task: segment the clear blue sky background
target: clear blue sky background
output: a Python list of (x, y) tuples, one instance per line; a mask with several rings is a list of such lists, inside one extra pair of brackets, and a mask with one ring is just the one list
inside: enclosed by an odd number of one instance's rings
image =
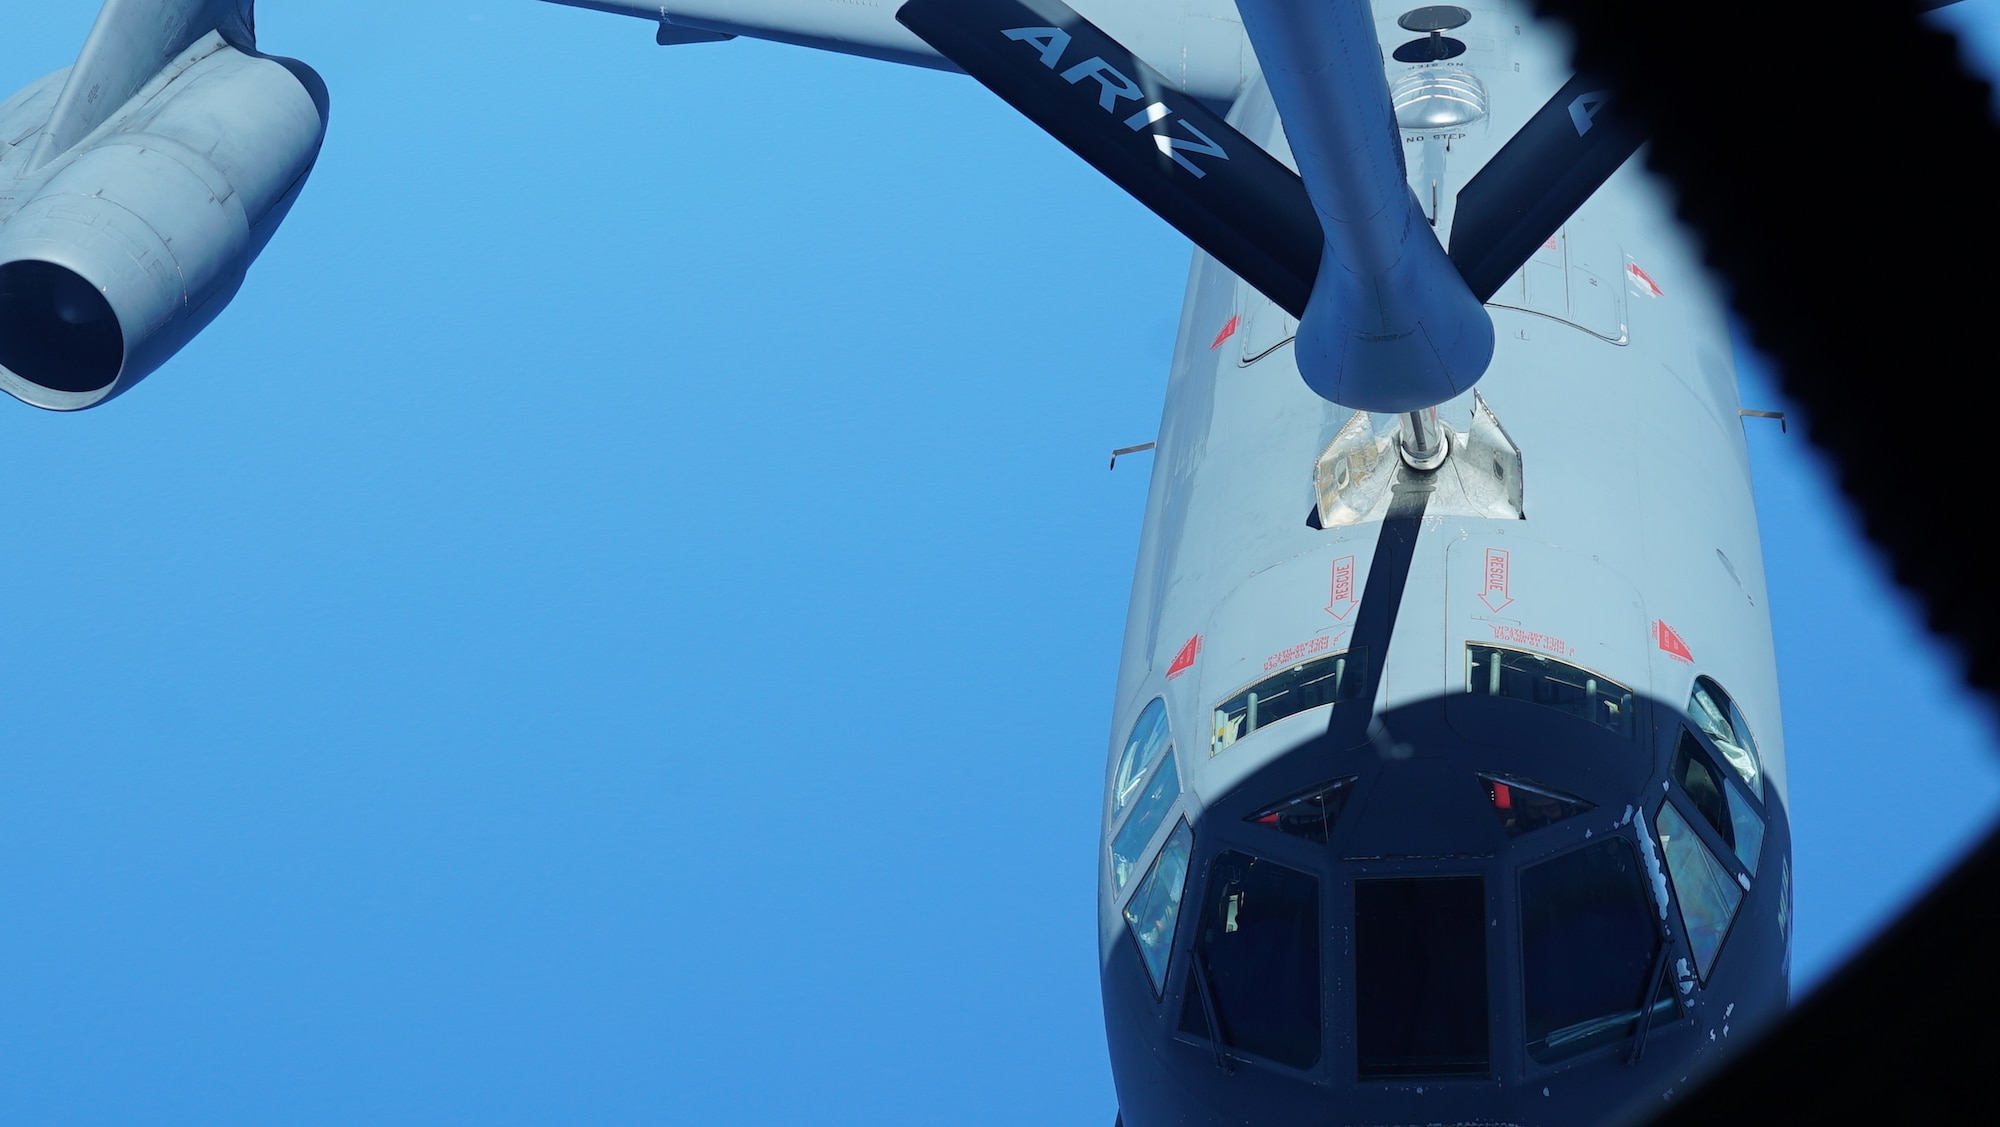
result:
[[(0, 1121), (12, 1124), (1109, 1124), (1113, 1109), (1095, 982), (1093, 858), (1110, 696), (1149, 463), (1104, 472), (1107, 450), (1153, 437), (1188, 259), (1183, 241), (967, 80), (755, 43), (660, 50), (645, 23), (517, 0), (266, 0), (264, 45), (311, 61), (334, 90), (334, 126), (318, 174), (231, 311), (178, 360), (108, 408), (67, 418), (0, 403)], [(1798, 882), (1798, 982), (1819, 980), (1967, 843), (2000, 802), (1990, 728), (1862, 544), (1804, 439), (1750, 428), (1785, 690)], [(71, 61), (97, 8), (93, 0), (50, 0), (9, 11), (0, 74), (14, 86)], [(1972, 0), (1956, 15), (1999, 39), (2000, 0)], [(1750, 362), (1745, 402), (1784, 407)]]

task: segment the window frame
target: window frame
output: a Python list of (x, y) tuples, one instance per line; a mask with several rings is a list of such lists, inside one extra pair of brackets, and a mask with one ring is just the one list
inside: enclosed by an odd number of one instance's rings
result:
[[(1769, 785), (1769, 773), (1762, 747), (1751, 722), (1736, 698), (1714, 678), (1705, 674), (1696, 674), (1688, 692), (1688, 702), (1683, 707), (1683, 723), (1695, 732), (1716, 765), (1723, 767), (1725, 775), (1740, 784), (1762, 814), (1765, 808), (1764, 788)], [(1734, 729), (1739, 720), (1749, 741), (1747, 748), (1757, 767), (1757, 785), (1753, 788), (1742, 776), (1731, 761), (1715, 745), (1714, 737), (1695, 720), (1692, 705), (1695, 694), (1705, 689), (1710, 693), (1712, 701), (1718, 696), (1724, 704), (1724, 719)]]
[[(1164, 750), (1152, 763), (1144, 765), (1135, 777), (1134, 794), (1143, 793), (1160, 761), (1173, 754), (1175, 740), (1170, 713), (1163, 694), (1154, 696), (1139, 712), (1128, 731), (1125, 746), (1128, 750), (1141, 725), (1155, 706), (1159, 706)], [(1105, 815), (1107, 826), (1107, 841), (1130, 816), (1131, 805), (1120, 805), (1118, 771), (1124, 765), (1125, 753), (1123, 748), (1114, 763), (1106, 794), (1107, 809)]]
[[(1179, 984), (1161, 999), (1177, 1002), (1167, 1010), (1169, 1036), (1183, 1043), (1213, 1049), (1235, 1062), (1300, 1076), (1324, 1075), (1338, 1052), (1335, 1039), (1330, 1037), (1329, 986), (1340, 974), (1331, 960), (1337, 960), (1333, 926), (1328, 922), (1339, 914), (1330, 898), (1335, 894), (1337, 878), (1320, 864), (1307, 864), (1298, 859), (1248, 845), (1234, 834), (1215, 844), (1214, 851), (1199, 858), (1199, 867), (1191, 862), (1186, 887), (1193, 891), (1199, 880), (1200, 900), (1192, 905), (1185, 901), (1190, 892), (1184, 892), (1183, 915), (1192, 910), (1194, 922), (1182, 938), (1178, 930), (1175, 956), (1186, 955), (1185, 973), (1176, 977), (1170, 964), (1166, 981)], [(1268, 1056), (1228, 1040), (1211, 1024), (1206, 1035), (1182, 1027), (1180, 1014), (1189, 1006), (1203, 1007), (1203, 1003), (1187, 989), (1196, 963), (1200, 958), (1201, 925), (1216, 863), (1231, 852), (1312, 880), (1314, 891), (1313, 957), (1316, 962), (1315, 1010), (1318, 1022), (1317, 1055), (1311, 1064), (1303, 1066)], [(1312, 850), (1323, 851), (1324, 846), (1312, 846)]]
[[(1200, 859), (1200, 843), (1195, 836), (1193, 824), (1182, 810), (1158, 846), (1150, 850), (1150, 857), (1142, 874), (1129, 885), (1130, 892), (1117, 907), (1119, 923), (1149, 984), (1156, 1004), (1169, 997), (1176, 958), (1181, 946), (1182, 923), (1189, 907), (1187, 900), (1188, 890), (1197, 877), (1197, 863)], [(1188, 833), (1188, 855), (1172, 929), (1164, 948), (1165, 954), (1157, 984), (1153, 982), (1144, 944), (1139, 939), (1128, 912), (1139, 889), (1146, 887), (1165, 851), (1166, 846), (1184, 827)]]
[[(1733, 815), (1733, 803), (1743, 801), (1760, 824), (1759, 853), (1771, 827), (1770, 808), (1742, 779), (1699, 725), (1684, 718), (1679, 722), (1682, 736), (1691, 736), (1705, 758), (1705, 764), (1718, 780), (1722, 789), (1725, 811)], [(1733, 859), (1754, 884), (1757, 878), (1756, 868), (1741, 857), (1734, 842), (1726, 842), (1723, 852)], [(1673, 751), (1669, 757), (1668, 778), (1673, 790), (1681, 793), (1688, 805), (1693, 806), (1692, 797), (1687, 795), (1678, 780), (1673, 777), (1672, 756), (1678, 755), (1681, 739), (1675, 738)], [(1697, 819), (1709, 831), (1712, 838), (1721, 839), (1704, 817)]]
[[(1655, 1030), (1684, 1019), (1690, 1013), (1674, 990), (1672, 1017), (1655, 1014), (1648, 1020), (1645, 1013), (1657, 1009), (1662, 977), (1671, 985), (1671, 955), (1678, 949), (1675, 935), (1655, 909), (1654, 892), (1645, 869), (1646, 847), (1631, 836), (1631, 832), (1648, 833), (1648, 827), (1634, 826), (1630, 830), (1576, 841), (1561, 849), (1539, 854), (1512, 868), (1510, 884), (1515, 927), (1514, 949), (1520, 980), (1515, 996), (1523, 1062), (1531, 1073), (1558, 1071), (1576, 1066), (1577, 1059), (1627, 1046), (1642, 1023)], [(1608, 841), (1622, 841), (1638, 867), (1644, 913), (1652, 931), (1654, 944), (1649, 969), (1654, 975), (1647, 982), (1639, 1015), (1633, 1019), (1635, 1030), (1579, 1050), (1554, 1055), (1545, 1060), (1533, 1053), (1528, 1025), (1527, 914), (1522, 897), (1525, 875), (1530, 869), (1594, 848), (1600, 848)], [(1662, 874), (1666, 872), (1662, 850)]]
[[(1161, 830), (1175, 824), (1176, 815), (1185, 821), (1186, 813), (1183, 800), (1187, 790), (1187, 779), (1181, 774), (1175, 755), (1175, 745), (1170, 734), (1164, 752), (1141, 779), (1141, 785), (1134, 790), (1139, 797), (1128, 806), (1122, 818), (1110, 828), (1103, 845), (1105, 873), (1112, 885), (1114, 902), (1121, 910), (1130, 901), (1131, 891), (1143, 879), (1163, 841)], [(1177, 788), (1172, 798), (1162, 809), (1159, 823), (1133, 854), (1132, 871), (1137, 877), (1120, 884), (1116, 877), (1114, 851), (1120, 836), (1138, 815), (1143, 799), (1170, 763), (1174, 765)]]
[(1248, 739), (1258, 731), (1314, 710), (1359, 702), (1360, 697), (1333, 700), (1309, 706), (1258, 726), (1233, 739), (1229, 745), (1218, 746), (1219, 736), (1215, 730), (1215, 715), (1225, 711), (1225, 706), (1259, 686), (1308, 666), (1341, 658), (1359, 658), (1362, 664), (1359, 670), (1360, 685), (1365, 690), (1370, 682), (1372, 653), (1367, 645), (1353, 645), (1343, 650), (1317, 655), (1309, 659), (1267, 672), (1223, 694), (1206, 712), (1210, 724), (1208, 757), (1213, 760), (1236, 743)]
[(1684, 914), (1681, 888), (1667, 860), (1665, 842), (1660, 839), (1657, 822), (1662, 809), (1671, 804), (1677, 816), (1689, 827), (1703, 847), (1735, 884), (1741, 894), (1718, 943), (1708, 971), (1719, 965), (1746, 905), (1755, 888), (1755, 882), (1729, 842), (1724, 842), (1669, 770), (1667, 792), (1650, 810), (1643, 832), (1649, 833), (1659, 854), (1661, 870), (1669, 889), (1675, 916), (1681, 924), (1680, 931), (1699, 984), (1705, 987), (1712, 976), (1701, 967)]
[[(1542, 651), (1472, 639), (1463, 642), (1460, 666), (1463, 682), (1459, 697), (1476, 697), (1492, 700), (1508, 700), (1526, 704), (1575, 719), (1630, 742), (1643, 745), (1642, 695), (1622, 681), (1589, 667), (1583, 666)], [(1475, 648), (1523, 655), (1541, 661), (1554, 663), (1614, 686), (1626, 697), (1627, 730), (1620, 730), (1554, 706), (1520, 698), (1474, 690), (1472, 654)]]

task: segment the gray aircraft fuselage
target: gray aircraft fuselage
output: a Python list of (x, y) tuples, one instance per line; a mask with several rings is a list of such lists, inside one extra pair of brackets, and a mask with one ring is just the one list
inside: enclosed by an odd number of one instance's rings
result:
[[(1587, 1122), (1670, 1098), (1784, 1010), (1792, 923), (1786, 768), (1768, 604), (1728, 331), (1717, 296), (1656, 184), (1629, 166), (1612, 177), (1488, 300), (1493, 356), (1476, 386), (1437, 406), (1443, 463), (1398, 454), (1397, 421), (1341, 407), (1307, 385), (1392, 334), (1314, 335), (1302, 378), (1298, 320), (1202, 250), (1195, 252), (1155, 454), (1112, 718), (1099, 867), (1098, 927), (1107, 1036), (1123, 1124)], [(251, 0), (109, 0), (78, 62), (0, 104), (0, 388), (41, 408), (75, 411), (108, 401), (166, 361), (225, 306), (308, 176), (326, 128), (327, 94), (308, 67), (257, 53)], [(1328, 231), (1327, 247), (1414, 245), (1445, 270), (1459, 191), (1570, 78), (1561, 41), (1518, 4), (1471, 0), (1455, 7), (1383, 5), (1372, 13), (1411, 193), (1415, 245)], [(1288, 139), (1235, 5), (1227, 0), (1077, 0), (1083, 16), (1295, 172)], [(649, 20), (670, 46), (752, 36), (946, 70), (957, 68), (896, 19), (902, 0), (551, 0)], [(1104, 59), (1062, 59), (1066, 39), (1022, 27), (1008, 40), (1074, 85), (1095, 74), (1134, 138), (1148, 125), (1145, 97), (1120, 107)], [(1316, 205), (1347, 166), (1323, 145), (1307, 163)], [(1308, 51), (1272, 75), (1281, 93), (1312, 87)], [(1591, 130), (1602, 92), (1569, 103), (1577, 138)]]
[[(1125, 1124), (1259, 1122), (1586, 1122), (1630, 1101), (1662, 1098), (1785, 1006), (1791, 916), (1783, 743), (1766, 591), (1729, 339), (1720, 303), (1656, 184), (1631, 167), (1617, 174), (1490, 303), (1497, 356), (1478, 388), (1439, 411), (1458, 430), (1489, 409), (1522, 453), (1521, 517), (1497, 518), (1435, 503), (1411, 519), (1382, 503), (1348, 523), (1316, 528), (1315, 463), (1354, 415), (1308, 391), (1292, 362), (1293, 319), (1198, 252), (1193, 266), (1160, 430), (1116, 697), (1100, 875), (1100, 939), (1107, 1020)], [(1402, 133), (1413, 187), (1449, 231), (1452, 194), (1568, 76), (1560, 46), (1515, 6), (1466, 3), (1465, 52), (1445, 65), (1395, 62), (1392, 51), (1415, 39), (1385, 6), (1377, 16), (1391, 81), (1430, 70), (1473, 76), (1491, 100), (1481, 120)], [(1542, 885), (1594, 849), (1650, 918), (1563, 918)], [(1721, 687), (1756, 743), (1762, 800), (1689, 710), (1699, 677)], [(1279, 890), (1254, 870), (1268, 863), (1316, 894), (1315, 951), (1302, 948), (1280, 919), (1253, 935), (1252, 913)], [(1492, 778), (1577, 798), (1592, 808), (1510, 834)], [(1121, 759), (1150, 702), (1164, 701), (1174, 788), (1156, 787)], [(1325, 842), (1259, 823), (1284, 801), (1341, 780)], [(1182, 891), (1149, 904), (1142, 884), (1183, 823), (1191, 832)], [(1253, 84), (1231, 120), (1276, 154), (1286, 147), (1268, 98)], [(1285, 700), (1343, 653), (1361, 683), (1297, 711)], [(1489, 470), (1459, 457), (1394, 485), (1446, 495), (1456, 483), (1423, 481)], [(1149, 974), (1143, 936), (1161, 902), (1175, 906), (1159, 974)], [(1490, 691), (1492, 657), (1542, 669), (1548, 681)], [(1659, 971), (1674, 998), (1646, 1021), (1616, 1019), (1663, 992), (1638, 983)], [(1264, 684), (1278, 697), (1277, 719), (1250, 724), (1248, 695)], [(1623, 693), (1619, 717), (1583, 713), (1593, 677), (1600, 694)], [(1461, 1024), (1460, 1035), (1429, 1045), (1397, 1023)], [(1135, 808), (1152, 828), (1144, 847), (1119, 848)], [(1715, 804), (1731, 809), (1720, 834), (1692, 807)], [(1252, 966), (1270, 979), (1253, 987), (1227, 981)], [(1442, 979), (1425, 960), (1469, 963)], [(1164, 788), (1179, 791), (1158, 811), (1144, 801)], [(1284, 1009), (1285, 998), (1313, 998), (1312, 1011)], [(1695, 766), (1675, 769), (1685, 739)]]

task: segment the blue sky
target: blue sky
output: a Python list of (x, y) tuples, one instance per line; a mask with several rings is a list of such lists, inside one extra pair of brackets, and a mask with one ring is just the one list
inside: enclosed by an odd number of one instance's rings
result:
[[(1113, 1111), (1096, 987), (1092, 871), (1109, 706), (1148, 463), (1104, 471), (1107, 450), (1153, 437), (1187, 265), (1186, 243), (967, 80), (749, 42), (660, 50), (645, 23), (517, 0), (265, 2), (264, 46), (312, 62), (334, 91), (334, 125), (318, 174), (229, 313), (173, 363), (110, 407), (71, 417), (0, 403), (0, 905), (0, 1119), (10, 1123), (1107, 1123)], [(1970, 839), (2000, 802), (1989, 724), (1889, 584), (1799, 432), (1751, 427), (1792, 761), (1800, 983), (1816, 981)], [(61, 0), (10, 13), (0, 71), (15, 86), (71, 60), (97, 5)], [(2000, 1), (1970, 0), (1952, 18), (2000, 29)], [(1745, 404), (1785, 407), (1746, 357)]]

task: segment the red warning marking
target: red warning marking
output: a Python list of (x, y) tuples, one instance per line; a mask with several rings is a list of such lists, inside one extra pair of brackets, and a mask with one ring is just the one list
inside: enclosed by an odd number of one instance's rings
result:
[(1198, 634), (1189, 639), (1174, 659), (1165, 676), (1169, 681), (1176, 678), (1193, 666), (1201, 648), (1202, 636)]
[(1222, 344), (1236, 333), (1240, 325), (1241, 316), (1232, 316), (1228, 323), (1224, 326), (1211, 345), (1211, 351), (1219, 349)]
[(1634, 262), (1628, 262), (1627, 269), (1628, 276), (1631, 280), (1636, 291), (1644, 295), (1655, 297), (1664, 297), (1664, 292), (1652, 278), (1640, 267)]
[(1332, 565), (1330, 602), (1324, 609), (1338, 619), (1343, 620), (1352, 612), (1358, 601), (1355, 588), (1355, 556), (1350, 555), (1336, 560)]
[(1694, 664), (1694, 659), (1685, 641), (1670, 627), (1661, 620), (1656, 620), (1653, 625), (1654, 638), (1659, 649), (1675, 660), (1684, 664)]
[(1543, 245), (1542, 250), (1554, 251), (1558, 249), (1558, 235), (1551, 235)]
[(1484, 570), (1484, 587), (1479, 597), (1489, 610), (1496, 613), (1513, 603), (1510, 591), (1510, 552), (1506, 550), (1487, 549)]
[(1495, 782), (1493, 786), (1493, 802), (1496, 808), (1502, 810), (1510, 810), (1512, 806), (1511, 789), (1508, 785)]

